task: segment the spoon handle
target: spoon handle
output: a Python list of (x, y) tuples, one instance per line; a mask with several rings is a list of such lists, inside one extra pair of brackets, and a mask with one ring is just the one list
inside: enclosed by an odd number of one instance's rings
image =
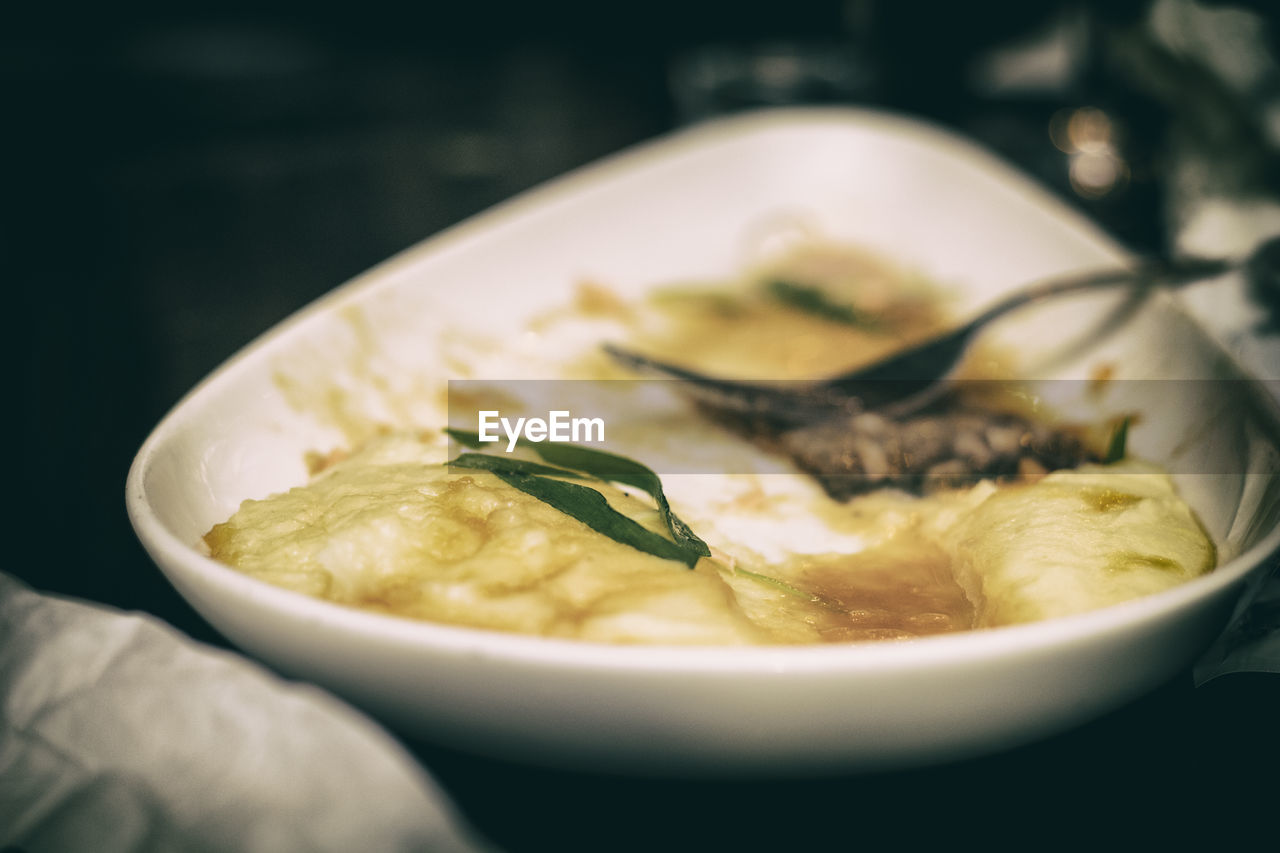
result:
[(1067, 294), (1113, 286), (1139, 284), (1147, 286), (1157, 283), (1178, 286), (1221, 274), (1237, 266), (1237, 261), (1195, 258), (1177, 261), (1146, 261), (1132, 268), (1095, 271), (1069, 276), (1056, 276), (1019, 290), (997, 301), (966, 322), (942, 334), (903, 349), (881, 361), (855, 369), (847, 374), (831, 379), (829, 384), (848, 393), (860, 392), (875, 382), (935, 382), (943, 380), (959, 362), (970, 341), (978, 331), (1000, 316), (1032, 303)]
[(1174, 261), (1143, 261), (1133, 268), (1090, 272), (1072, 276), (1050, 278), (1020, 290), (996, 302), (960, 328), (981, 326), (1012, 310), (1037, 301), (1073, 292), (1090, 290), (1112, 285), (1130, 284), (1179, 286), (1226, 273), (1239, 264), (1236, 260), (1191, 258)]

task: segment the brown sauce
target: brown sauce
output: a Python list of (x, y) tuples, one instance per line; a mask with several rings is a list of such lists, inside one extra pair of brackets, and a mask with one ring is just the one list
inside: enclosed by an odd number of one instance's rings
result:
[(949, 556), (938, 547), (918, 541), (892, 543), (855, 554), (804, 558), (789, 568), (786, 585), (795, 593), (786, 611), (786, 619), (807, 622), (817, 642), (834, 643), (911, 638), (973, 629), (976, 623), (976, 611), (953, 575)]

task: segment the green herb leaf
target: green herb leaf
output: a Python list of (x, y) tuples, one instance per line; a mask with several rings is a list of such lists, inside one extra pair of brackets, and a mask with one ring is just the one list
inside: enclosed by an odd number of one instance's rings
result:
[[(630, 485), (647, 493), (654, 501), (668, 529), (677, 543), (703, 556), (710, 556), (710, 548), (672, 510), (662, 488), (660, 479), (654, 471), (640, 463), (619, 455), (571, 444), (547, 442), (537, 443), (522, 439), (517, 443), (532, 450), (548, 463), (583, 472), (598, 479)], [(444, 431), (464, 446), (479, 450), (483, 445), (477, 432), (448, 428)]]
[(464, 453), (449, 462), (451, 466), (485, 470), (495, 473), (512, 473), (581, 479), (585, 475), (576, 471), (545, 465), (516, 458), (499, 457), (475, 453)]
[(851, 306), (832, 301), (820, 288), (784, 280), (772, 280), (766, 286), (768, 294), (776, 300), (799, 310), (830, 320), (848, 325), (871, 329), (878, 328), (880, 324), (876, 317), (858, 311)]
[(494, 470), (495, 475), (514, 487), (538, 499), (616, 541), (661, 558), (680, 561), (692, 569), (703, 555), (668, 539), (648, 529), (614, 509), (601, 493), (589, 487), (541, 476), (510, 471)]
[(1108, 447), (1103, 460), (1107, 465), (1124, 459), (1126, 455), (1127, 435), (1132, 417), (1126, 416), (1115, 427), (1110, 437)]

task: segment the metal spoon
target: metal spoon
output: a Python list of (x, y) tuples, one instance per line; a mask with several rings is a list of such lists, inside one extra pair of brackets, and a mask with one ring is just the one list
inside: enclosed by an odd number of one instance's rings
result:
[(1245, 259), (1192, 259), (1144, 262), (1130, 269), (1111, 270), (1047, 279), (1006, 296), (961, 326), (902, 350), (882, 360), (827, 379), (809, 383), (770, 383), (725, 379), (700, 373), (607, 343), (604, 348), (615, 360), (634, 370), (682, 380), (695, 399), (720, 409), (769, 420), (784, 426), (813, 423), (840, 414), (871, 410), (896, 418), (923, 407), (946, 391), (946, 384), (977, 335), (990, 322), (1018, 308), (1061, 295), (1119, 285), (1155, 285), (1180, 286), (1244, 267), (1251, 283), (1280, 281), (1280, 237), (1261, 244)]

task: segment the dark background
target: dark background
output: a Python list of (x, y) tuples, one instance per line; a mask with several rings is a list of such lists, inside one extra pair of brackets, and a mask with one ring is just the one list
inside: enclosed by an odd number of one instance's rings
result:
[[(921, 2), (675, 3), (640, 4), (484, 4), (405, 7), (374, 2), (318, 7), (281, 3), (8, 10), (0, 42), (0, 83), (4, 93), (3, 231), (20, 369), (16, 392), (18, 498), (28, 510), (9, 522), (32, 547), (14, 546), (4, 568), (34, 587), (155, 614), (203, 642), (226, 644), (168, 586), (137, 544), (124, 513), (123, 481), (134, 452), (162, 415), (207, 372), (287, 314), (386, 257), (525, 188), (702, 116), (673, 78), (709, 45), (748, 51), (787, 42), (841, 56), (841, 74), (780, 93), (723, 89), (715, 108), (728, 109), (773, 100), (861, 103), (924, 116), (976, 137), (1043, 181), (1138, 252), (1168, 249), (1169, 158), (1197, 144), (1224, 183), (1268, 195), (1277, 188), (1275, 158), (1253, 104), (1225, 97), (1209, 76), (1172, 58), (1166, 86), (1152, 85), (1149, 71), (1166, 58), (1142, 53), (1142, 2), (1055, 5)], [(1145, 832), (1189, 823), (1194, 812), (1233, 827), (1250, 815), (1242, 797), (1275, 790), (1277, 679), (1237, 674), (1194, 689), (1186, 673), (1126, 710), (1063, 737), (1004, 755), (933, 770), (831, 780), (680, 781), (604, 779), (475, 760), (433, 745), (411, 743), (479, 827), (510, 849), (599, 849), (820, 843), (852, 848), (871, 840), (954, 842), (1017, 825), (1028, 846), (1110, 814)], [(1091, 46), (1079, 76), (1053, 91), (1005, 97), (973, 90), (966, 71), (992, 48), (1036, 31), (1066, 10), (1086, 14)], [(1105, 107), (1121, 127), (1131, 181), (1107, 198), (1087, 198), (1074, 192), (1045, 128), (1054, 112), (1081, 106)], [(1143, 72), (1114, 57), (1127, 44)]]

